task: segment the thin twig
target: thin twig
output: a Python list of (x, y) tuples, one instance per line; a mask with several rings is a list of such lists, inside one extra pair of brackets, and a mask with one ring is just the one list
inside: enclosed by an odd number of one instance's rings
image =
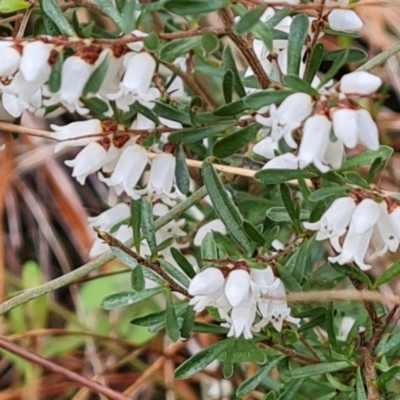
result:
[(262, 88), (265, 89), (269, 88), (271, 84), (271, 80), (269, 78), (256, 54), (252, 46), (252, 43), (244, 38), (235, 34), (233, 31), (233, 25), (232, 18), (230, 14), (230, 10), (226, 9), (221, 9), (220, 13), (222, 21), (225, 27), (228, 32), (228, 35), (231, 39), (236, 45), (243, 55), (257, 78)]
[(376, 384), (377, 374), (374, 363), (375, 361), (373, 356), (370, 351), (368, 343), (365, 338), (365, 332), (360, 332), (360, 345), (358, 350), (360, 355), (362, 359), (362, 363), (364, 367), (365, 380), (367, 388), (367, 400), (380, 400), (380, 395), (379, 390)]
[(108, 387), (87, 378), (80, 374), (78, 374), (56, 364), (17, 345), (0, 336), (0, 348), (5, 350), (24, 359), (40, 366), (45, 369), (63, 376), (67, 379), (76, 383), (80, 386), (90, 388), (93, 392), (101, 394), (110, 399), (117, 400), (129, 400), (129, 398), (122, 394), (113, 390)]
[(291, 359), (293, 359), (297, 360), (302, 363), (307, 365), (311, 365), (320, 363), (320, 361), (311, 357), (306, 356), (291, 349), (289, 349), (279, 344), (273, 344), (272, 342), (266, 341), (268, 342), (262, 342), (261, 345), (272, 348), (280, 352), (285, 355)]

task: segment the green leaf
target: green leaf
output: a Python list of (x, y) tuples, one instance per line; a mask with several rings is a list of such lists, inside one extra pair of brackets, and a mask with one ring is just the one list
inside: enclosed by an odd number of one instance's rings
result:
[(109, 67), (110, 61), (110, 54), (109, 53), (91, 75), (85, 85), (83, 90), (83, 94), (86, 95), (89, 93), (96, 94), (100, 89), (105, 77)]
[[(266, 216), (270, 219), (275, 222), (288, 222), (292, 221), (285, 207), (278, 206), (274, 206), (274, 207), (269, 208), (266, 213)], [(308, 210), (302, 209), (299, 216), (300, 220), (308, 220), (310, 216), (310, 211)]]
[(278, 184), (295, 179), (302, 179), (302, 178), (306, 179), (311, 178), (319, 176), (312, 172), (302, 170), (280, 169), (266, 169), (256, 173), (255, 178), (260, 182), (264, 184)]
[(141, 102), (136, 101), (132, 106), (136, 111), (144, 116), (153, 122), (157, 125), (161, 124), (160, 123), (157, 115), (154, 111), (140, 103)]
[(255, 138), (262, 126), (258, 123), (254, 123), (244, 128), (240, 129), (233, 133), (221, 139), (214, 144), (212, 151), (213, 155), (219, 158), (224, 158), (229, 156), (237, 152)]
[(103, 114), (108, 111), (109, 107), (106, 102), (105, 102), (99, 98), (95, 97), (90, 97), (92, 98), (82, 98), (81, 100), (84, 106), (94, 113), (99, 117), (103, 117)]
[(367, 275), (357, 268), (356, 268), (351, 265), (346, 264), (344, 265), (335, 264), (331, 264), (332, 268), (346, 276), (347, 276), (352, 279), (355, 279), (365, 284), (370, 288), (372, 288), (372, 284), (370, 279)]
[(228, 123), (224, 123), (202, 127), (194, 128), (189, 128), (178, 131), (170, 134), (168, 138), (169, 141), (177, 143), (192, 143), (217, 134), (222, 132), (234, 126), (232, 122)]
[(311, 57), (310, 64), (307, 76), (303, 77), (307, 82), (311, 83), (316, 75), (319, 69), (323, 59), (324, 49), (324, 47), (322, 43), (317, 43), (313, 50)]
[(173, 278), (183, 286), (187, 288), (189, 286), (190, 282), (188, 278), (180, 271), (174, 266), (168, 262), (164, 260), (161, 259), (159, 260), (161, 268), (169, 275)]
[(255, 242), (262, 246), (264, 245), (265, 241), (264, 237), (262, 235), (253, 224), (252, 224), (248, 221), (244, 221), (243, 223), (243, 227), (247, 235)]
[(196, 354), (181, 364), (175, 371), (174, 375), (176, 379), (187, 379), (193, 376), (197, 373), (201, 371), (205, 368), (220, 355), (229, 344), (229, 340), (226, 340), (215, 343), (206, 349)]
[(290, 379), (302, 379), (317, 375), (343, 370), (344, 369), (350, 367), (349, 363), (345, 361), (340, 361), (342, 362), (323, 363), (296, 368), (290, 371), (284, 373), (285, 378)]
[(0, 3), (0, 13), (6, 14), (11, 13), (18, 11), (24, 10), (30, 7), (31, 5), (32, 4), (28, 1), (22, 0), (2, 0)]
[(400, 274), (400, 261), (398, 261), (395, 263), (381, 275), (378, 277), (373, 286), (374, 289), (379, 287), (381, 285), (393, 279)]
[[(130, 321), (130, 323), (139, 326), (150, 327), (154, 325), (160, 325), (160, 324), (164, 325), (165, 319), (166, 310), (162, 310), (142, 316), (136, 317)], [(174, 305), (176, 316), (180, 316), (184, 314), (187, 308), (187, 302)]]
[(348, 58), (349, 50), (350, 49), (346, 49), (336, 58), (329, 69), (324, 75), (318, 87), (319, 88), (323, 87), (323, 85), (330, 81), (330, 80), (334, 78), (339, 71), (346, 63)]
[(215, 242), (213, 234), (210, 232), (205, 236), (202, 242), (201, 247), (201, 258), (204, 260), (213, 260), (218, 258), (218, 254), (216, 242)]
[(176, 164), (175, 173), (176, 183), (179, 189), (183, 194), (187, 194), (189, 190), (190, 182), (190, 176), (188, 167), (186, 163), (186, 156), (182, 146), (178, 146), (176, 157)]
[(234, 116), (241, 113), (247, 109), (248, 108), (243, 99), (237, 101), (235, 101), (225, 105), (221, 107), (214, 111), (214, 115), (219, 116)]
[(325, 187), (317, 190), (311, 193), (308, 199), (312, 202), (318, 202), (325, 199), (333, 197), (335, 198), (342, 197), (346, 196), (346, 195), (351, 189), (350, 187), (342, 186), (335, 186), (331, 187)]
[(145, 47), (148, 51), (153, 52), (157, 50), (160, 44), (159, 38), (155, 32), (151, 32), (148, 37), (145, 38), (143, 42), (143, 43)]
[(370, 187), (369, 183), (358, 174), (354, 171), (344, 172), (344, 177), (347, 183), (358, 186), (368, 189), (370, 189)]
[(400, 375), (400, 366), (393, 366), (392, 368), (380, 375), (376, 381), (377, 385), (383, 387), (384, 387), (392, 380), (396, 377)]
[(158, 116), (182, 123), (184, 125), (192, 125), (190, 117), (188, 113), (166, 104), (158, 101), (156, 101), (154, 107), (152, 111)]
[(120, 14), (121, 14), (123, 26), (123, 32), (128, 33), (134, 30), (136, 25), (136, 22), (135, 13), (137, 5), (137, 1), (135, 0), (126, 0), (123, 6)]
[[(348, 48), (347, 62), (351, 63), (354, 62), (360, 62), (365, 61), (368, 57), (368, 55), (364, 50), (360, 49), (350, 48), (349, 50)], [(323, 56), (323, 60), (326, 61), (333, 61), (342, 56), (342, 55), (346, 50), (337, 50), (328, 52), (324, 52)]]
[(239, 97), (243, 97), (246, 96), (246, 92), (243, 86), (239, 72), (236, 65), (235, 59), (232, 52), (232, 48), (229, 46), (227, 46), (224, 51), (222, 60), (226, 70), (230, 70), (233, 72), (234, 78), (234, 88)]
[(145, 289), (145, 281), (143, 271), (143, 269), (141, 265), (137, 265), (135, 269), (132, 271), (131, 278), (131, 285), (134, 290), (138, 292), (139, 292)]
[(67, 20), (59, 6), (56, 0), (39, 0), (40, 6), (43, 12), (57, 27), (63, 35), (73, 37), (77, 35)]
[(303, 383), (303, 380), (299, 379), (299, 380), (289, 382), (286, 386), (285, 384), (285, 389), (280, 395), (277, 400), (297, 400), (297, 395), (300, 388)]
[(259, 109), (265, 106), (282, 102), (285, 98), (294, 92), (290, 90), (266, 90), (254, 93), (247, 96), (243, 99), (247, 107), (251, 109)]
[(228, 231), (238, 244), (250, 255), (253, 251), (253, 245), (246, 235), (242, 227), (243, 221), (239, 212), (229, 197), (211, 163), (207, 161), (203, 163), (202, 172), (204, 182), (216, 212), (226, 226)]
[(130, 207), (131, 215), (131, 224), (133, 232), (133, 236), (134, 244), (136, 250), (140, 255), (141, 239), (141, 210), (142, 206), (141, 199), (137, 199), (139, 200), (132, 200), (131, 203)]
[(362, 153), (354, 157), (350, 158), (345, 161), (340, 169), (342, 171), (353, 170), (362, 166), (370, 165), (378, 158), (382, 158), (382, 160), (386, 160), (390, 158), (393, 153), (393, 148), (387, 146), (381, 145), (378, 150), (369, 150)]
[(222, 0), (215, 0), (211, 1), (205, 0), (166, 0), (163, 4), (163, 6), (166, 10), (181, 16), (195, 15), (208, 13), (219, 10), (225, 6), (225, 2)]
[(235, 32), (239, 35), (242, 35), (250, 31), (254, 26), (254, 25), (258, 23), (260, 18), (266, 10), (266, 6), (264, 5), (247, 12), (245, 15), (241, 16), (240, 20), (239, 21), (234, 28)]
[(296, 91), (297, 92), (303, 92), (308, 94), (312, 96), (317, 96), (319, 95), (318, 91), (311, 86), (309, 82), (298, 77), (299, 76), (288, 74), (290, 75), (287, 75), (283, 76), (283, 83), (290, 88)]
[(166, 332), (169, 339), (173, 342), (178, 341), (180, 337), (180, 333), (177, 315), (172, 300), (172, 296), (170, 291), (166, 291), (166, 309), (165, 320)]
[(198, 322), (196, 321), (194, 325), (193, 332), (219, 334), (225, 335), (229, 332), (229, 328), (223, 327), (219, 325), (210, 324), (208, 323)]
[(181, 336), (183, 341), (189, 339), (193, 331), (195, 322), (195, 313), (192, 307), (188, 306), (184, 315), (183, 314), (183, 318), (180, 336)]
[(255, 373), (249, 378), (244, 381), (238, 388), (236, 392), (236, 397), (241, 398), (249, 394), (259, 386), (265, 377), (269, 376), (271, 372), (281, 360), (283, 358), (280, 357), (267, 364), (263, 366)]
[(160, 49), (160, 59), (166, 62), (172, 62), (178, 57), (182, 55), (186, 55), (189, 51), (198, 46), (202, 43), (202, 37), (191, 37), (189, 38), (173, 40), (163, 45)]
[(206, 32), (202, 37), (202, 45), (206, 53), (211, 54), (218, 50), (220, 46), (220, 42), (217, 36), (211, 32)]
[(328, 381), (332, 386), (334, 388), (339, 391), (344, 392), (353, 392), (354, 390), (355, 389), (351, 386), (346, 385), (342, 383), (337, 379), (330, 374), (328, 373), (327, 372), (326, 377)]
[(48, 83), (48, 86), (51, 93), (55, 93), (59, 91), (61, 87), (62, 79), (62, 69), (64, 61), (64, 53), (60, 52), (55, 63), (52, 68)]
[(365, 390), (360, 367), (357, 368), (356, 385), (356, 392), (357, 400), (367, 400), (367, 396)]
[(144, 238), (146, 239), (152, 253), (153, 255), (157, 246), (155, 234), (154, 223), (154, 219), (153, 215), (152, 204), (146, 199), (142, 197), (142, 206), (141, 211), (142, 209), (141, 222), (141, 227), (143, 231)]
[(226, 103), (231, 103), (232, 101), (233, 89), (234, 79), (234, 75), (232, 71), (233, 70), (227, 70), (225, 73), (223, 80), (223, 89), (224, 99)]
[(132, 257), (119, 248), (110, 245), (110, 249), (113, 255), (117, 258), (127, 266), (133, 270), (137, 267), (138, 263), (136, 259)]
[(101, 303), (101, 307), (106, 310), (112, 310), (123, 307), (131, 305), (149, 298), (161, 293), (167, 290), (163, 287), (159, 287), (157, 288), (149, 289), (138, 292), (122, 292), (113, 294), (106, 297)]
[(304, 14), (300, 14), (294, 17), (290, 29), (288, 44), (288, 74), (299, 75), (299, 68), (300, 66), (302, 49), (305, 43), (306, 38), (308, 33), (309, 23), (308, 16)]
[(93, 1), (102, 11), (102, 12), (110, 18), (124, 33), (129, 33), (129, 29), (128, 31), (124, 30), (126, 29), (126, 24), (118, 10), (115, 6), (113, 2), (108, 0), (93, 0)]
[(381, 357), (394, 349), (398, 349), (398, 348), (400, 344), (400, 329), (398, 326), (397, 328), (392, 335), (388, 341), (381, 346), (379, 346), (378, 355), (378, 357)]
[(302, 228), (301, 228), (299, 216), (297, 211), (295, 207), (294, 199), (293, 199), (291, 191), (288, 186), (287, 184), (282, 183), (280, 186), (281, 197), (286, 210), (295, 227), (298, 232), (301, 232)]
[(196, 274), (196, 273), (193, 268), (193, 267), (190, 263), (179, 250), (173, 247), (170, 250), (172, 256), (181, 269), (182, 269), (189, 278), (193, 278)]

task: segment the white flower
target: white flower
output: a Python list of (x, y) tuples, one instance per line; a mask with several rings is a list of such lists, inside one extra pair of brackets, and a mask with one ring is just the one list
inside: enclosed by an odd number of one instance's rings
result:
[(197, 246), (201, 246), (202, 243), (204, 238), (208, 233), (213, 232), (219, 232), (223, 234), (227, 233), (225, 225), (220, 219), (216, 219), (207, 223), (198, 229), (198, 230), (194, 238), (194, 245)]
[(238, 269), (230, 272), (226, 280), (224, 292), (227, 299), (231, 306), (235, 307), (247, 300), (250, 292), (250, 280), (251, 282), (250, 274), (244, 270)]
[(378, 129), (376, 125), (369, 112), (365, 109), (361, 109), (357, 111), (358, 125), (358, 136), (359, 142), (371, 150), (375, 150), (379, 149), (379, 134)]
[(61, 142), (56, 144), (54, 149), (55, 153), (59, 152), (62, 148), (66, 147), (75, 146), (85, 146), (91, 142), (99, 140), (99, 136), (90, 136), (93, 135), (97, 135), (103, 133), (103, 129), (101, 121), (97, 119), (92, 119), (90, 120), (73, 122), (69, 124), (62, 126), (58, 126), (54, 124), (51, 124), (50, 127), (54, 132), (51, 133), (51, 137)]
[(100, 228), (99, 229), (108, 231), (114, 226), (129, 218), (131, 214), (129, 206), (125, 203), (118, 203), (118, 204), (95, 217), (89, 217), (88, 220), (91, 226)]
[(256, 314), (256, 303), (254, 298), (251, 298), (247, 301), (243, 302), (236, 306), (232, 308), (230, 317), (228, 321), (230, 324), (230, 329), (227, 335), (229, 337), (240, 337), (243, 333), (244, 339), (252, 339), (253, 336), (251, 331), (252, 327)]
[(124, 63), (126, 70), (121, 85), (125, 92), (129, 92), (135, 94), (144, 94), (148, 92), (155, 71), (156, 65), (155, 59), (147, 53), (143, 52), (138, 54), (129, 54), (125, 56)]
[(278, 141), (283, 137), (290, 148), (297, 148), (297, 145), (292, 136), (292, 132), (301, 126), (302, 121), (310, 115), (312, 111), (312, 98), (308, 94), (302, 93), (294, 93), (286, 98), (278, 108), (273, 103), (270, 108), (270, 118), (266, 118), (259, 115), (256, 116), (256, 121), (263, 125), (272, 127), (271, 136), (274, 141)]
[(358, 139), (358, 115), (356, 110), (344, 108), (340, 108), (334, 110), (331, 115), (332, 119), (334, 132), (336, 137), (348, 148), (353, 149), (357, 145)]
[(367, 270), (371, 268), (371, 266), (363, 262), (372, 237), (374, 227), (377, 223), (381, 213), (379, 205), (371, 199), (364, 199), (355, 209), (351, 217), (350, 226), (344, 241), (342, 251), (337, 257), (328, 257), (329, 261), (342, 265), (353, 261), (358, 265), (361, 270)]
[(268, 159), (271, 159), (275, 157), (275, 150), (279, 149), (278, 143), (275, 141), (269, 136), (267, 136), (259, 142), (255, 144), (252, 150), (254, 153), (262, 156)]
[(331, 123), (326, 116), (317, 114), (307, 119), (304, 125), (303, 131), (303, 135), (299, 150), (298, 158), (299, 166), (302, 169), (313, 163), (322, 173), (328, 172), (330, 168), (323, 164), (323, 157), (327, 146), (329, 142), (329, 136), (331, 127)]
[(349, 197), (343, 197), (335, 200), (323, 215), (319, 221), (313, 223), (305, 222), (303, 224), (305, 229), (318, 231), (316, 238), (316, 240), (321, 241), (329, 238), (333, 247), (337, 252), (341, 251), (341, 247), (339, 242), (339, 238), (344, 235), (351, 220), (351, 217), (356, 207), (355, 201)]
[(339, 140), (337, 140), (334, 142), (329, 141), (324, 153), (323, 160), (324, 163), (329, 165), (334, 169), (338, 169), (341, 167), (345, 153), (343, 143)]
[(14, 74), (18, 69), (20, 65), (21, 58), (21, 54), (16, 48), (12, 47), (12, 42), (1, 42), (4, 43), (0, 48), (0, 61), (1, 59), (0, 68), (0, 77), (7, 77)]
[(350, 94), (369, 95), (377, 91), (382, 84), (382, 80), (377, 76), (365, 71), (357, 71), (350, 73), (343, 76), (340, 81), (340, 91), (343, 93)]
[(108, 152), (103, 146), (96, 142), (92, 142), (87, 145), (83, 150), (81, 150), (74, 160), (69, 160), (65, 161), (65, 164), (73, 168), (72, 176), (76, 178), (78, 182), (82, 185), (84, 184), (87, 176), (99, 170), (113, 158), (116, 155)]
[(173, 206), (175, 203), (174, 199), (176, 199), (177, 195), (176, 193), (172, 193), (175, 177), (176, 158), (171, 154), (165, 153), (160, 153), (152, 161), (150, 173), (146, 189), (138, 192), (142, 194), (146, 193), (149, 198), (153, 201), (159, 199), (164, 203), (168, 205)]
[(350, 333), (355, 322), (355, 319), (351, 317), (345, 316), (344, 318), (343, 316), (340, 326), (340, 331), (338, 336), (338, 340), (345, 341), (347, 340), (349, 333)]
[(282, 155), (280, 155), (272, 159), (265, 164), (262, 169), (298, 169), (298, 162), (297, 158), (294, 154), (290, 153), (286, 153)]
[(34, 41), (24, 44), (23, 51), (20, 66), (20, 71), (25, 80), (29, 82), (36, 81), (40, 81), (42, 85), (49, 77), (51, 72), (51, 68), (49, 62), (50, 54), (54, 46), (50, 44), (47, 44), (42, 41)]
[(350, 10), (338, 9), (334, 9), (329, 13), (328, 18), (328, 22), (331, 29), (338, 31), (350, 33), (357, 31), (361, 29), (363, 25), (362, 21), (354, 11)]
[(148, 158), (146, 150), (141, 145), (133, 144), (125, 147), (119, 157), (118, 161), (115, 166), (114, 172), (110, 178), (103, 178), (101, 174), (99, 174), (99, 179), (104, 182), (109, 186), (115, 186), (124, 191), (133, 199), (136, 200), (140, 198), (140, 194), (134, 188), (138, 183), (145, 169), (148, 162)]

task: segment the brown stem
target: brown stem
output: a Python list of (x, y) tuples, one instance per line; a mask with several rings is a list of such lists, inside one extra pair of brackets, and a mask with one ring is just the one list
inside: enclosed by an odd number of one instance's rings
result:
[(367, 388), (367, 400), (380, 400), (380, 395), (379, 390), (375, 383), (377, 376), (376, 370), (374, 364), (375, 361), (369, 349), (368, 343), (365, 339), (365, 334), (363, 331), (360, 335), (360, 345), (358, 350), (360, 355), (362, 359), (362, 364), (364, 368), (364, 372), (365, 380)]
[(168, 284), (171, 290), (182, 294), (187, 297), (191, 297), (190, 296), (187, 291), (180, 286), (167, 274), (163, 271), (158, 262), (153, 262), (149, 261), (142, 257), (131, 249), (127, 247), (121, 242), (117, 239), (108, 233), (104, 231), (97, 231), (99, 237), (103, 240), (110, 246), (118, 248), (128, 255), (136, 260), (140, 264), (150, 269), (162, 277)]
[(240, 36), (236, 35), (233, 31), (233, 26), (232, 17), (228, 9), (222, 9), (220, 12), (221, 19), (227, 31), (229, 36), (239, 49), (245, 58), (258, 80), (262, 88), (265, 89), (269, 88), (271, 84), (270, 80), (263, 68), (255, 53), (251, 42), (247, 40)]
[(289, 349), (279, 344), (272, 344), (272, 343), (268, 341), (262, 343), (263, 345), (274, 349), (280, 352), (290, 358), (293, 359), (297, 360), (302, 363), (308, 365), (316, 364), (320, 363), (320, 361), (311, 357), (306, 356), (291, 349)]
[[(380, 322), (378, 317), (377, 316), (375, 308), (373, 302), (369, 301), (363, 300), (364, 306), (368, 313), (370, 317), (371, 318), (373, 331), (379, 326)], [(354, 286), (357, 290), (361, 292), (365, 290), (366, 288), (364, 284), (359, 281), (355, 279), (351, 279), (352, 282)]]
[(129, 400), (129, 398), (124, 395), (109, 388), (97, 382), (91, 380), (81, 375), (66, 369), (40, 356), (30, 352), (11, 342), (0, 336), (0, 348), (5, 350), (26, 360), (36, 364), (52, 372), (57, 373), (74, 382), (81, 386), (91, 389), (93, 392), (101, 394), (112, 400)]
[(398, 306), (394, 306), (387, 316), (386, 315), (385, 321), (380, 323), (376, 328), (369, 342), (368, 347), (371, 353), (374, 353), (377, 346), (381, 340), (383, 335), (385, 332), (394, 315), (398, 309)]

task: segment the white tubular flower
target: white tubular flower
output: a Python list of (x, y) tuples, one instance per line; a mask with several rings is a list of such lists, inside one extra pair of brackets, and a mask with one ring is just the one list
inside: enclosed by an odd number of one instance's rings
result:
[(208, 233), (213, 232), (219, 232), (225, 235), (227, 232), (226, 228), (223, 222), (219, 219), (215, 219), (207, 223), (198, 229), (198, 230), (194, 238), (194, 245), (197, 246), (201, 246), (202, 243), (204, 238)]
[(372, 150), (379, 150), (379, 134), (378, 129), (375, 123), (370, 114), (367, 110), (363, 109), (357, 110), (358, 132), (358, 136), (359, 142), (368, 148)]
[(354, 326), (355, 320), (354, 318), (345, 316), (346, 317), (343, 317), (340, 325), (340, 329), (338, 337), (338, 340), (345, 341), (347, 340), (349, 334)]
[(107, 150), (97, 142), (92, 142), (87, 145), (83, 150), (81, 150), (74, 160), (69, 160), (65, 161), (66, 165), (73, 168), (72, 176), (76, 178), (78, 182), (82, 185), (85, 183), (87, 176), (97, 171), (110, 161), (110, 156)]
[(344, 108), (340, 108), (334, 110), (331, 115), (332, 119), (334, 132), (336, 137), (348, 148), (353, 149), (357, 145), (358, 139), (358, 115), (356, 110)]
[(378, 234), (381, 244), (381, 248), (375, 251), (375, 256), (379, 256), (384, 254), (388, 250), (392, 252), (396, 251), (399, 246), (399, 238), (397, 234), (396, 228), (393, 223), (388, 212), (388, 208), (387, 203), (384, 201), (379, 204), (380, 212), (380, 216), (377, 222), (376, 231), (374, 236)]
[(105, 49), (99, 57), (99, 61), (103, 61), (105, 57), (109, 56), (109, 63), (108, 68), (100, 88), (99, 93), (102, 96), (106, 97), (108, 93), (113, 93), (118, 92), (119, 88), (119, 84), (123, 73), (123, 58), (122, 54), (118, 54), (110, 49)]
[(160, 153), (152, 161), (150, 173), (146, 189), (140, 191), (141, 194), (146, 193), (148, 197), (154, 201), (159, 199), (164, 203), (171, 206), (174, 206), (177, 193), (171, 193), (174, 185), (175, 175), (176, 159), (172, 154), (164, 153)]
[(329, 136), (331, 127), (331, 123), (325, 115), (314, 115), (306, 120), (303, 130), (303, 137), (300, 146), (298, 157), (299, 167), (302, 169), (313, 163), (323, 174), (327, 172), (331, 169), (323, 164), (323, 160), (325, 151), (329, 142)]
[(59, 126), (51, 123), (50, 127), (53, 131), (50, 136), (61, 142), (56, 144), (54, 149), (55, 153), (59, 152), (62, 148), (73, 146), (85, 146), (91, 142), (99, 140), (99, 137), (90, 135), (102, 134), (103, 130), (101, 121), (97, 119), (90, 119), (92, 120), (74, 122), (67, 125)]
[(101, 174), (99, 175), (99, 179), (104, 182), (109, 186), (120, 186), (132, 199), (137, 200), (142, 196), (134, 189), (141, 177), (148, 162), (148, 158), (146, 150), (142, 146), (135, 144), (125, 147), (120, 156), (116, 165), (113, 173), (110, 178), (103, 178)]
[(271, 138), (271, 137), (267, 136), (259, 142), (255, 144), (252, 150), (255, 154), (260, 155), (268, 159), (273, 159), (275, 156), (275, 150), (279, 149), (278, 143)]
[(396, 234), (400, 241), (400, 207), (398, 206), (388, 214), (395, 230)]
[(244, 270), (238, 269), (230, 272), (226, 280), (224, 291), (226, 297), (231, 306), (235, 307), (239, 305), (248, 299), (250, 292), (250, 284), (251, 278), (249, 273)]
[(256, 121), (263, 125), (270, 127), (272, 126), (271, 136), (274, 141), (278, 141), (283, 137), (290, 148), (297, 148), (297, 145), (293, 139), (292, 134), (293, 130), (297, 129), (301, 125), (302, 121), (310, 115), (312, 111), (312, 98), (308, 94), (302, 93), (294, 93), (286, 98), (278, 108), (273, 104), (270, 108), (270, 112), (271, 118), (265, 118), (260, 115), (256, 115)]
[(334, 169), (339, 169), (341, 166), (345, 155), (343, 143), (339, 140), (334, 141), (336, 142), (331, 142), (330, 140), (326, 148), (323, 158), (324, 163), (329, 165)]
[(294, 154), (290, 153), (286, 153), (284, 154), (276, 157), (272, 159), (265, 164), (262, 169), (298, 169), (298, 162), (297, 158)]
[(343, 197), (335, 200), (323, 215), (319, 221), (313, 223), (307, 222), (303, 222), (304, 229), (318, 231), (316, 238), (316, 240), (321, 241), (326, 239), (330, 239), (333, 248), (339, 253), (342, 249), (339, 242), (339, 238), (345, 234), (350, 223), (352, 215), (356, 207), (355, 201), (349, 197)]
[(382, 80), (377, 76), (365, 71), (356, 71), (345, 75), (341, 78), (340, 83), (340, 92), (348, 94), (369, 95), (377, 91), (382, 84)]
[(249, 300), (241, 303), (233, 308), (230, 317), (230, 329), (227, 335), (229, 337), (240, 337), (243, 333), (244, 339), (252, 339), (253, 336), (251, 331), (252, 327), (256, 314), (256, 303), (254, 298), (250, 298)]
[(22, 75), (27, 82), (40, 81), (42, 85), (49, 77), (51, 72), (51, 68), (48, 61), (49, 61), (50, 54), (54, 46), (50, 44), (47, 44), (41, 41), (34, 41), (24, 44), (23, 51), (20, 66), (20, 71)]
[(14, 74), (18, 69), (20, 65), (21, 59), (21, 54), (16, 48), (12, 47), (12, 42), (4, 42), (5, 44), (0, 47), (0, 61), (1, 59), (0, 68), (0, 77), (6, 77)]
[(129, 218), (131, 214), (129, 206), (125, 203), (118, 203), (118, 204), (95, 217), (88, 217), (88, 221), (92, 227), (97, 227), (102, 230), (110, 230), (114, 226)]
[(329, 261), (342, 265), (353, 261), (358, 265), (361, 270), (369, 270), (372, 266), (365, 264), (364, 259), (370, 243), (375, 225), (376, 225), (381, 214), (379, 205), (371, 199), (364, 199), (355, 209), (352, 215), (349, 229), (343, 244), (342, 252), (337, 257), (328, 257)]
[(328, 21), (330, 28), (336, 31), (351, 33), (357, 31), (361, 29), (363, 25), (362, 21), (354, 11), (350, 10), (338, 9), (334, 9), (329, 13), (328, 17)]

